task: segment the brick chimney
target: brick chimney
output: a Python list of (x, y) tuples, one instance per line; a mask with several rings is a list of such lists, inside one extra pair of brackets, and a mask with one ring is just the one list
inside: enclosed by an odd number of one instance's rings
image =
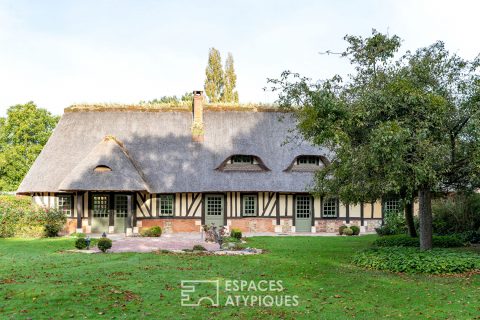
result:
[(192, 136), (192, 141), (197, 142), (204, 142), (204, 137), (203, 114), (203, 91), (193, 91), (193, 113)]

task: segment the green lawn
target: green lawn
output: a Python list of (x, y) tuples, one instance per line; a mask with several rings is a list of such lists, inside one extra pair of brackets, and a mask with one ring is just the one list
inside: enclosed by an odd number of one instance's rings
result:
[[(249, 240), (251, 245), (269, 250), (267, 254), (246, 257), (198, 256), (158, 254), (67, 254), (58, 252), (73, 247), (73, 239), (16, 240), (17, 239), (0, 240), (0, 319), (38, 319), (49, 318), (56, 319), (73, 318), (136, 319), (140, 318), (159, 319), (209, 319), (213, 318), (264, 319), (338, 319), (354, 317), (358, 319), (399, 318), (471, 319), (480, 316), (480, 275), (469, 277), (438, 277), (414, 275), (397, 275), (384, 272), (362, 270), (349, 264), (350, 257), (373, 241), (374, 236), (356, 237), (260, 237)], [(180, 281), (189, 279), (252, 280), (283, 280), (283, 295), (299, 295), (299, 307), (243, 307), (221, 306), (181, 307), (180, 302)], [(220, 303), (226, 293), (221, 291)]]

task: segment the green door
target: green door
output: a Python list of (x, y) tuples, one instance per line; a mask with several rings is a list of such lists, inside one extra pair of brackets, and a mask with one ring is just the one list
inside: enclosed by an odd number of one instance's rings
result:
[(126, 232), (126, 222), (128, 211), (128, 206), (127, 195), (115, 195), (114, 202), (114, 232), (117, 233), (122, 233)]
[(311, 232), (312, 210), (312, 202), (310, 196), (296, 196), (295, 211), (295, 228), (296, 232)]
[(205, 195), (205, 225), (209, 225), (213, 223), (217, 226), (224, 226), (224, 199), (223, 195)]
[(92, 195), (92, 233), (104, 233), (102, 232), (108, 233), (109, 219), (109, 211), (108, 207), (109, 201), (109, 195), (104, 195), (98, 194), (96, 195)]

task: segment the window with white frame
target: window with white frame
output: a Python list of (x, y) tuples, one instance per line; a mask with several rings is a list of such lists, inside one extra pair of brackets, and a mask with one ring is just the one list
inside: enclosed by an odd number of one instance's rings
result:
[(174, 212), (174, 196), (172, 195), (160, 195), (159, 198), (159, 206), (158, 204), (159, 210), (159, 215), (164, 216), (172, 216)]
[(243, 195), (243, 216), (256, 216), (257, 214), (257, 196), (255, 195)]
[(72, 214), (72, 207), (73, 209), (72, 202), (72, 196), (70, 195), (58, 195), (58, 210), (62, 211), (66, 216), (71, 216)]
[(337, 216), (337, 206), (338, 204), (337, 199), (333, 198), (327, 198), (323, 200), (322, 211), (322, 216), (328, 218), (338, 217)]
[(400, 199), (392, 198), (385, 200), (384, 201), (383, 205), (384, 213), (388, 214), (386, 213), (398, 212), (402, 210), (402, 206), (401, 201)]

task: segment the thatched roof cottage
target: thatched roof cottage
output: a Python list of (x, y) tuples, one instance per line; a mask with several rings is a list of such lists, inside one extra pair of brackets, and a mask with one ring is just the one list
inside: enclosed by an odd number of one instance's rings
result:
[(295, 127), (295, 119), (290, 115), (271, 108), (233, 106), (228, 108), (204, 105), (201, 91), (194, 94), (193, 107), (177, 106), (169, 108), (150, 106), (122, 106), (110, 105), (68, 107), (48, 142), (19, 187), (18, 193), (31, 195), (37, 204), (58, 207), (68, 215), (69, 231), (98, 232), (119, 232), (136, 233), (141, 228), (159, 225), (167, 232), (189, 232), (200, 231), (201, 225), (212, 223), (240, 229), (245, 232), (308, 232), (335, 231), (339, 225), (346, 223), (356, 224), (371, 229), (380, 223), (383, 209), (380, 203), (348, 206), (333, 198), (328, 199), (314, 198), (308, 193), (315, 171), (328, 164), (329, 151), (303, 142), (285, 143), (289, 134)]

